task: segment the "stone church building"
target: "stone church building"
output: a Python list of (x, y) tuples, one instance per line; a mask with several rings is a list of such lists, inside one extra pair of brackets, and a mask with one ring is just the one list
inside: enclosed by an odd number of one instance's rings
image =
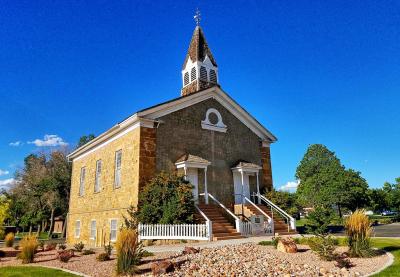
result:
[(193, 195), (196, 202), (211, 195), (233, 211), (234, 205), (241, 204), (244, 196), (250, 199), (253, 193), (272, 189), (273, 184), (271, 168), (270, 145), (278, 139), (223, 90), (219, 82), (219, 72), (216, 60), (213, 56), (200, 26), (195, 27), (182, 68), (182, 88), (177, 98), (139, 111), (115, 125), (91, 141), (70, 154), (69, 158), (73, 165), (70, 203), (69, 208), (67, 234), (67, 243), (75, 243), (81, 241), (89, 245), (100, 246), (110, 239), (115, 242), (123, 219), (122, 215), (131, 204), (137, 205), (140, 192), (146, 182), (159, 172), (182, 172), (194, 186)]

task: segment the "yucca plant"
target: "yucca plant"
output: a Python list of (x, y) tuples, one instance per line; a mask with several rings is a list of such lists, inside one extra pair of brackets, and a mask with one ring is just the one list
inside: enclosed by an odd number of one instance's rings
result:
[(31, 263), (33, 262), (35, 253), (38, 247), (38, 242), (36, 236), (32, 235), (28, 235), (24, 237), (23, 238), (20, 243), (21, 248), (21, 252), (19, 257), (22, 259), (22, 263)]
[(345, 226), (347, 238), (347, 242), (349, 247), (349, 252), (350, 256), (357, 257), (368, 257), (372, 255), (372, 251), (370, 243), (370, 238), (372, 230), (371, 225), (369, 218), (365, 214), (365, 210), (361, 209), (362, 210), (357, 210), (351, 215), (348, 218), (345, 222)]
[(12, 247), (14, 243), (14, 239), (15, 239), (14, 233), (8, 233), (5, 237), (5, 246), (8, 247)]
[(136, 229), (122, 229), (119, 234), (116, 244), (117, 260), (117, 264), (116, 271), (117, 275), (128, 274), (132, 274), (136, 271), (136, 267), (140, 262), (143, 255), (143, 251), (142, 246), (138, 239), (138, 233)]

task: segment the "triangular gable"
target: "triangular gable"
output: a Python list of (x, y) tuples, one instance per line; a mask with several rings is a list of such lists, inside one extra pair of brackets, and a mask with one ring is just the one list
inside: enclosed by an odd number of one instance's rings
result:
[(175, 100), (164, 103), (141, 111), (136, 114), (139, 118), (144, 118), (154, 120), (163, 116), (185, 108), (201, 102), (211, 98), (216, 100), (258, 136), (261, 140), (268, 142), (274, 142), (278, 139), (244, 109), (226, 93), (217, 86), (183, 97), (179, 98)]

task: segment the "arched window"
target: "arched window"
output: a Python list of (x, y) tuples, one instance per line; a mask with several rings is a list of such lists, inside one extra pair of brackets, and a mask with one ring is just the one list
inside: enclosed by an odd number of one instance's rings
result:
[(191, 81), (194, 81), (196, 78), (196, 69), (194, 66), (191, 71)]
[(200, 69), (200, 79), (203, 80), (207, 81), (208, 80), (207, 75), (207, 71), (205, 67), (203, 66), (201, 66)]
[(189, 74), (187, 71), (184, 75), (184, 86), (188, 85), (189, 83)]
[(210, 76), (210, 82), (215, 83), (217, 83), (217, 78), (215, 70), (211, 69), (210, 70), (210, 74), (209, 72)]

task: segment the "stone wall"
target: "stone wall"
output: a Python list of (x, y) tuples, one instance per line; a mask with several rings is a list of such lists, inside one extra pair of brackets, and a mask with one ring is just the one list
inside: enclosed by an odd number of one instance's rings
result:
[(262, 146), (261, 148), (262, 162), (263, 184), (265, 185), (265, 189), (269, 191), (271, 191), (273, 187), (272, 172), (271, 162), (270, 147), (268, 146)]
[[(162, 122), (157, 130), (157, 149), (156, 168), (157, 172), (164, 171), (175, 171), (175, 161), (184, 154), (189, 153), (203, 158), (208, 160), (212, 163), (208, 168), (208, 191), (228, 205), (232, 205), (234, 200), (233, 176), (231, 169), (239, 160), (245, 160), (262, 166), (262, 162), (261, 143), (258, 137), (247, 127), (243, 124), (233, 115), (215, 100), (210, 99), (159, 118)], [(208, 108), (215, 108), (221, 113), (223, 121), (228, 129), (226, 133), (202, 129), (201, 125), (201, 121), (205, 119), (205, 115)], [(260, 185), (261, 189), (268, 185), (267, 178), (263, 178), (263, 172), (260, 172)], [(201, 183), (199, 186), (199, 193), (204, 192)], [(270, 157), (264, 156), (267, 160)], [(199, 173), (200, 177), (204, 173)]]
[[(108, 241), (110, 229), (110, 219), (114, 218), (118, 219), (118, 224), (122, 223), (122, 215), (126, 210), (130, 204), (137, 205), (138, 199), (139, 167), (139, 142), (140, 128), (136, 128), (123, 136), (99, 148), (93, 152), (79, 159), (74, 159), (73, 164), (70, 202), (67, 229), (67, 243), (75, 243), (81, 241), (85, 243), (94, 243), (89, 240), (90, 220), (95, 219), (100, 233)], [(114, 188), (115, 151), (122, 149), (121, 184), (120, 188)], [(102, 159), (101, 188), (100, 192), (94, 193), (96, 161)], [(85, 190), (83, 196), (79, 196), (80, 176), (81, 167), (86, 167)], [(81, 237), (75, 238), (74, 233), (76, 220), (81, 220)]]

